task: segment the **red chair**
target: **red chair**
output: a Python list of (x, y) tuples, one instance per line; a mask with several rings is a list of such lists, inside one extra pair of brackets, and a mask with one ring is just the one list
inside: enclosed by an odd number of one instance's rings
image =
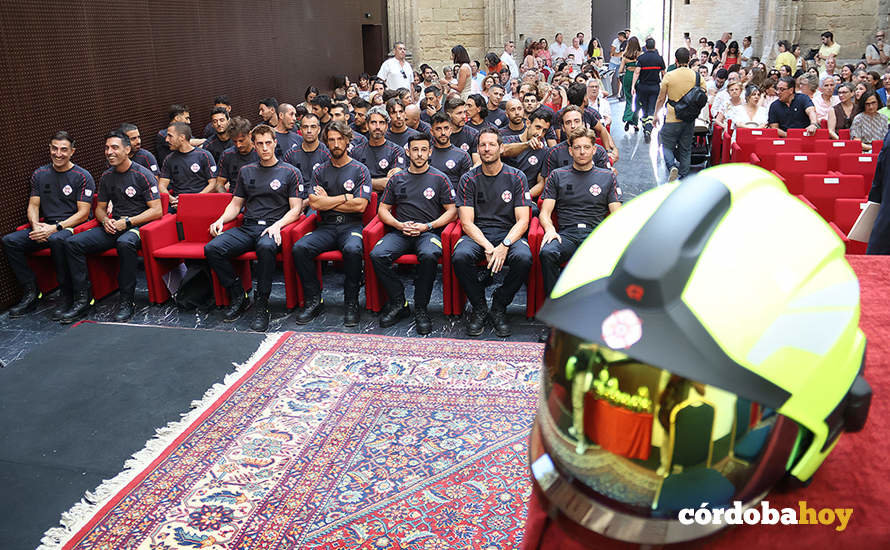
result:
[(836, 172), (839, 168), (839, 157), (841, 154), (856, 153), (861, 153), (861, 143), (854, 140), (828, 140), (818, 139), (815, 143), (814, 151), (828, 154), (828, 169)]
[[(291, 242), (294, 243), (307, 234), (318, 228), (319, 215), (315, 213), (298, 221), (293, 229)], [(322, 261), (336, 261), (340, 263), (343, 259), (342, 254), (338, 249), (320, 253), (316, 258), (316, 267), (319, 280), (323, 289), (322, 268)], [(362, 224), (366, 229), (376, 217), (378, 198), (377, 193), (373, 192), (362, 217)], [(297, 291), (298, 305), (302, 307), (304, 303), (302, 285), (294, 269), (294, 280), (297, 284)], [(363, 257), (365, 269), (370, 265), (369, 250), (364, 246)], [(366, 309), (371, 309), (373, 301), (366, 289)]]
[(847, 254), (865, 254), (868, 243), (850, 240), (846, 238), (862, 211), (862, 207), (867, 202), (865, 199), (835, 198), (833, 218), (831, 224), (840, 235), (844, 241)]
[(835, 199), (840, 198), (861, 199), (866, 196), (867, 191), (864, 187), (863, 178), (859, 175), (811, 174), (803, 175), (803, 185), (802, 194), (812, 203), (814, 207), (828, 223), (834, 220), (834, 213)]
[(770, 138), (779, 140), (778, 129), (772, 128), (758, 128), (738, 127), (736, 130), (736, 142), (732, 145), (731, 158), (732, 162), (746, 162), (754, 152), (754, 147), (756, 140)]
[(786, 186), (790, 194), (801, 194), (803, 190), (803, 176), (809, 173), (824, 174), (828, 172), (828, 156), (824, 153), (804, 153), (780, 152), (775, 155), (775, 171), (780, 174), (785, 182)]
[[(453, 302), (452, 293), (453, 286), (451, 266), (451, 254), (450, 237), (454, 225), (460, 222), (455, 221), (443, 228), (440, 237), (442, 252), (439, 262), (442, 266), (443, 304), (443, 314), (452, 315)], [(372, 262), (367, 261), (365, 265), (365, 282), (366, 308), (377, 313), (381, 310), (388, 297), (378, 279)], [(363, 242), (365, 250), (365, 255), (369, 260), (371, 251), (374, 247), (386, 233), (386, 225), (376, 216), (363, 231)], [(405, 254), (395, 259), (394, 263), (400, 265), (415, 265), (419, 263), (416, 254)]]
[(823, 128), (818, 128), (813, 135), (805, 136), (805, 129), (801, 128), (789, 128), (786, 132), (786, 138), (802, 139), (803, 151), (811, 152), (815, 150), (815, 141), (818, 140), (831, 139), (827, 129)]
[(712, 127), (711, 142), (711, 165), (716, 165), (720, 163), (722, 158), (722, 143), (723, 145), (722, 136), (724, 131), (724, 127), (715, 122)]
[(871, 154), (877, 154), (881, 151), (883, 144), (883, 140), (875, 140), (871, 143), (872, 147)]
[(844, 175), (853, 174), (857, 174), (861, 175), (867, 184), (871, 185), (876, 167), (878, 154), (860, 154), (841, 154), (839, 157), (837, 172)]
[(818, 212), (818, 211), (815, 205), (809, 200), (808, 200), (806, 196), (801, 194), (802, 195), (795, 195), (795, 197), (807, 206), (809, 207), (813, 210)]
[(851, 129), (843, 129), (836, 132), (841, 140), (849, 140), (851, 139), (850, 130)]
[[(51, 256), (51, 252), (49, 248), (45, 248), (27, 254), (26, 259), (31, 269), (35, 275), (39, 291), (46, 295), (58, 286), (58, 282), (55, 270)], [(88, 221), (78, 225), (73, 228), (73, 233), (77, 234), (96, 225)], [(16, 228), (16, 232), (25, 229), (30, 229), (30, 224), (26, 223)]]
[(721, 163), (729, 163), (731, 158), (733, 125), (730, 120), (728, 126), (723, 132), (721, 136), (722, 141), (721, 148)]
[(775, 169), (775, 154), (782, 152), (792, 152), (799, 153), (803, 152), (803, 145), (802, 140), (798, 139), (778, 138), (757, 139), (754, 146), (754, 151), (750, 156), (749, 163), (760, 166), (767, 170), (771, 170)]
[[(89, 277), (92, 288), (93, 297), (98, 300), (110, 294), (118, 289), (119, 260), (116, 248), (113, 247), (103, 252), (86, 256)], [(144, 238), (142, 246), (138, 253), (144, 260), (144, 266), (148, 288), (149, 302), (157, 303), (157, 295), (160, 290), (154, 282), (151, 262), (146, 259)], [(166, 192), (160, 194), (163, 216), (159, 219), (151, 222), (139, 228), (140, 238), (144, 237), (144, 232), (172, 215), (167, 214), (169, 203), (169, 196)], [(83, 224), (85, 230), (98, 227), (98, 221), (94, 219)]]

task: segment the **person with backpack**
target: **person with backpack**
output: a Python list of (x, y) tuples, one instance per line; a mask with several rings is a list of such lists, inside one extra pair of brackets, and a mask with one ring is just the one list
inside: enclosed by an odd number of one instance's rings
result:
[[(707, 95), (705, 84), (698, 73), (688, 68), (689, 58), (689, 49), (682, 47), (675, 51), (676, 69), (666, 74), (662, 81), (655, 109), (658, 114), (667, 101), (667, 111), (663, 127), (660, 132), (660, 138), (669, 175), (668, 181), (672, 181), (680, 177), (685, 177), (689, 171), (692, 145), (694, 137), (694, 125), (696, 117), (707, 102)], [(660, 121), (657, 117), (654, 122), (656, 127)]]

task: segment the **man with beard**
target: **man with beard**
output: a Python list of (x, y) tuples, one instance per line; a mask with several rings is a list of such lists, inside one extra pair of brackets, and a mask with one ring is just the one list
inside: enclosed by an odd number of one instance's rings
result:
[(321, 128), (316, 114), (308, 113), (303, 117), (301, 125), (302, 139), (298, 146), (291, 149), (285, 154), (283, 161), (292, 165), (300, 171), (304, 182), (311, 181), (312, 173), (319, 166), (332, 158), (327, 148), (319, 139)]
[[(543, 191), (543, 200), (539, 219), (545, 232), (539, 257), (542, 265), (545, 295), (549, 296), (559, 276), (562, 264), (568, 261), (583, 241), (605, 218), (608, 214), (617, 210), (621, 205), (621, 192), (614, 172), (594, 166), (593, 156), (596, 149), (595, 134), (590, 130), (582, 126), (570, 132), (568, 142), (573, 161), (572, 165), (554, 170), (547, 179)], [(559, 230), (554, 226), (552, 215), (555, 210), (558, 218)]]
[(300, 137), (293, 129), (296, 123), (296, 110), (291, 104), (283, 103), (278, 106), (277, 112), (278, 118), (278, 125), (274, 127), (275, 134), (276, 148), (275, 154), (277, 159), (282, 159), (287, 152), (299, 145)]
[[(545, 155), (541, 176), (545, 182), (553, 170), (571, 165), (574, 162), (569, 150), (568, 140), (566, 140), (553, 147), (550, 147)], [(581, 107), (571, 105), (561, 111), (560, 115), (562, 119), (563, 135), (567, 135), (584, 125)], [(604, 148), (596, 144), (593, 159), (593, 164), (599, 168), (610, 169), (610, 159)]]
[(370, 109), (368, 113), (369, 135), (368, 143), (360, 147), (354, 148), (350, 153), (351, 157), (365, 165), (369, 169), (372, 179), (373, 191), (382, 192), (389, 177), (396, 172), (404, 167), (405, 157), (403, 149), (394, 143), (385, 139), (385, 134), (389, 124), (389, 116), (384, 107), (379, 105)]
[(58, 320), (72, 305), (72, 288), (65, 252), (65, 241), (73, 235), (73, 228), (88, 219), (90, 208), (96, 189), (95, 182), (88, 171), (70, 161), (75, 149), (73, 138), (66, 131), (60, 131), (52, 136), (49, 148), (51, 163), (41, 166), (33, 172), (30, 182), (30, 197), (27, 210), (28, 228), (5, 235), (2, 240), (10, 267), (24, 290), (21, 300), (9, 310), (9, 318), (16, 318), (34, 310), (41, 295), (38, 289), (36, 277), (26, 260), (26, 254), (49, 247), (62, 295), (62, 304), (52, 312), (52, 320)]
[[(137, 275), (138, 255), (141, 244), (138, 227), (163, 216), (157, 179), (149, 170), (129, 160), (130, 142), (126, 135), (118, 131), (113, 131), (105, 137), (105, 155), (110, 168), (103, 173), (99, 181), (98, 200), (95, 213), (99, 226), (72, 236), (66, 240), (66, 256), (71, 277), (74, 298), (71, 306), (59, 319), (64, 324), (73, 323), (84, 315), (92, 304), (88, 282), (87, 255), (102, 252), (113, 247), (117, 249), (120, 268), (118, 276), (119, 296), (114, 321), (123, 322), (131, 318), (135, 310), (135, 288)], [(109, 200), (114, 204), (113, 217), (107, 214)]]
[[(531, 85), (525, 84), (520, 89), (520, 96), (522, 101), (524, 121), (520, 132), (515, 131), (512, 124), (508, 125), (509, 131), (501, 135), (515, 135), (524, 131), (529, 121), (531, 114), (540, 109), (542, 109), (551, 114), (551, 121), (556, 122), (556, 112), (548, 106), (541, 104)], [(557, 144), (557, 135), (555, 131), (554, 125), (551, 125), (545, 135), (545, 143), (549, 148)]]
[(504, 97), (505, 89), (501, 84), (494, 84), (489, 89), (487, 93), (488, 97), (488, 114), (484, 120), (492, 127), (497, 130), (503, 127), (507, 124), (507, 115), (499, 106)]
[(261, 99), (259, 105), (259, 115), (264, 123), (275, 129), (278, 124), (277, 110), (279, 106), (277, 99), (273, 97)]
[[(599, 112), (592, 108), (587, 106), (587, 89), (585, 84), (577, 82), (570, 84), (566, 92), (566, 96), (570, 105), (577, 106), (582, 109), (582, 119), (584, 124), (589, 128), (595, 131), (602, 143), (613, 165), (617, 162), (619, 155), (618, 150), (614, 143), (610, 134), (603, 124)], [(567, 134), (562, 134), (563, 141), (567, 138)]]
[(389, 126), (385, 136), (387, 140), (392, 142), (404, 149), (410, 137), (418, 132), (410, 128), (406, 124), (404, 101), (395, 96), (386, 102), (386, 110), (390, 118)]
[(178, 202), (178, 195), (182, 193), (207, 193), (214, 192), (216, 188), (216, 176), (217, 166), (212, 156), (208, 151), (194, 147), (190, 144), (191, 132), (189, 125), (182, 122), (175, 122), (168, 127), (167, 141), (171, 149), (171, 153), (165, 160), (160, 173), (159, 186), (162, 193), (170, 193), (170, 213), (175, 212)]
[(234, 145), (224, 150), (220, 157), (219, 166), (219, 175), (217, 179), (217, 192), (229, 191), (229, 182), (235, 181), (241, 168), (248, 163), (257, 162), (259, 159), (254, 149), (250, 134), (251, 127), (249, 121), (242, 117), (235, 117), (230, 120), (229, 127), (229, 134)]
[(466, 118), (467, 108), (465, 102), (458, 97), (452, 97), (447, 100), (445, 106), (445, 112), (451, 122), (452, 129), (451, 136), (451, 144), (470, 154), (474, 164), (479, 164), (479, 156), (477, 152), (477, 144), (479, 132), (470, 127), (466, 126)]
[(452, 187), (456, 189), (461, 176), (472, 168), (473, 164), (471, 157), (467, 152), (454, 146), (451, 141), (451, 135), (453, 127), (450, 117), (444, 113), (439, 112), (433, 116), (431, 132), (433, 139), (433, 146), (429, 160), (429, 164), (448, 176)]
[[(331, 116), (331, 120), (339, 120), (348, 124), (348, 114), (346, 106), (341, 103), (333, 104), (330, 110)], [(365, 146), (368, 141), (366, 137), (359, 133), (354, 133), (347, 152), (351, 155), (355, 148)]]
[(211, 112), (211, 124), (216, 132), (203, 143), (202, 148), (210, 152), (214, 159), (217, 164), (223, 151), (232, 145), (231, 139), (229, 135), (229, 113), (224, 107), (215, 107)]
[(137, 126), (130, 123), (123, 123), (118, 130), (128, 136), (131, 142), (131, 154), (130, 159), (135, 162), (147, 168), (156, 176), (159, 174), (159, 165), (154, 155), (147, 150), (141, 147), (141, 136)]
[(357, 97), (350, 101), (353, 108), (354, 119), (351, 126), (353, 133), (361, 135), (365, 138), (368, 139), (369, 130), (367, 122), (367, 113), (371, 106), (369, 102), (359, 97)]
[(409, 166), (390, 178), (382, 195), (378, 213), (380, 220), (387, 226), (388, 232), (371, 251), (370, 258), (376, 273), (390, 299), (379, 319), (380, 326), (385, 328), (395, 325), (399, 319), (410, 316), (410, 309), (404, 294), (404, 288), (393, 266), (393, 261), (406, 253), (417, 254), (418, 263), (414, 297), (416, 330), (420, 335), (430, 334), (432, 328), (427, 310), (436, 274), (438, 261), (442, 253), (441, 230), (457, 217), (453, 189), (446, 175), (429, 164), (431, 141), (427, 134), (417, 134), (408, 139)]
[(362, 214), (368, 205), (372, 190), (371, 175), (367, 167), (348, 155), (347, 148), (352, 138), (352, 132), (348, 125), (341, 121), (332, 121), (323, 134), (332, 158), (314, 170), (308, 191), (309, 206), (318, 212), (319, 224), (315, 231), (300, 238), (294, 245), (292, 251), (294, 261), (304, 292), (304, 307), (296, 316), (297, 324), (308, 324), (324, 309), (321, 294), (321, 285), (316, 272), (315, 259), (320, 253), (336, 249), (342, 251), (345, 275), (344, 285), (345, 326), (357, 326), (360, 314), (358, 295), (361, 282), (363, 249), (362, 236)]
[(505, 109), (508, 121), (507, 125), (499, 129), (501, 136), (517, 135), (522, 133), (525, 129), (525, 115), (523, 102), (518, 99), (511, 99), (506, 102)]
[[(218, 277), (221, 285), (229, 291), (230, 305), (223, 316), (228, 323), (236, 320), (248, 305), (247, 293), (229, 260), (254, 249), (257, 255), (256, 268), (257, 286), (255, 295), (254, 316), (250, 325), (251, 330), (263, 332), (267, 329), (270, 319), (269, 299), (277, 254), (281, 247), (281, 230), (300, 216), (305, 189), (300, 171), (289, 164), (281, 162), (276, 158), (275, 132), (268, 125), (260, 124), (251, 131), (251, 139), (260, 161), (245, 165), (239, 173), (231, 200), (222, 214), (208, 229), (213, 239), (203, 247), (208, 264)], [(223, 231), (224, 224), (234, 220), (243, 209), (244, 220), (240, 226)]]
[[(506, 318), (506, 308), (528, 276), (532, 261), (532, 255), (527, 240), (523, 238), (527, 230), (530, 217), (530, 197), (524, 173), (503, 164), (500, 157), (502, 146), (501, 136), (493, 128), (486, 128), (480, 133), (478, 147), (481, 163), (462, 176), (459, 184), (456, 201), (464, 234), (455, 245), (452, 258), (454, 271), (472, 306), (472, 311), (466, 326), (466, 334), (476, 337), (482, 333), (487, 317), (491, 319), (498, 337), (507, 337), (512, 333)], [(494, 291), (490, 312), (486, 304), (484, 282), (480, 281), (477, 264), (484, 259), (487, 263), (487, 270), (496, 275), (506, 264), (510, 268), (503, 284)]]
[(333, 104), (330, 96), (323, 94), (319, 94), (310, 100), (309, 103), (311, 110), (318, 118), (323, 129), (332, 120), (330, 111)]
[(441, 110), (442, 95), (443, 95), (442, 89), (435, 85), (424, 88), (424, 97), (427, 102), (427, 107), (425, 111), (421, 113), (421, 119), (430, 124), (431, 116), (437, 111)]
[(523, 172), (528, 183), (534, 211), (537, 206), (533, 203), (541, 193), (545, 182), (540, 176), (546, 150), (546, 133), (550, 129), (553, 118), (549, 111), (540, 108), (529, 116), (529, 121), (522, 133), (503, 137), (504, 147), (502, 155), (505, 163)]
[(175, 122), (183, 122), (190, 125), (190, 115), (189, 108), (184, 105), (175, 104), (170, 106), (168, 113), (168, 117), (169, 121), (168, 125), (159, 131), (156, 137), (155, 143), (156, 149), (155, 155), (157, 160), (158, 166), (163, 166), (164, 161), (171, 151), (166, 139), (167, 135), (167, 129), (169, 125)]
[[(231, 110), (232, 106), (228, 97), (224, 95), (214, 97), (213, 109), (222, 108), (226, 110), (227, 114), (231, 117)], [(204, 139), (209, 139), (217, 132), (211, 120), (205, 127), (203, 134)]]
[(414, 103), (410, 103), (405, 106), (405, 124), (411, 129), (421, 133), (430, 133), (430, 125), (422, 120), (421, 121), (420, 114), (421, 114), (420, 107)]

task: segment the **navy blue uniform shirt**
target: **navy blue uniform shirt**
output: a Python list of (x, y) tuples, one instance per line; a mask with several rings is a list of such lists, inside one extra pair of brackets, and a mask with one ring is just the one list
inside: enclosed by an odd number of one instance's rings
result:
[(200, 193), (208, 184), (208, 180), (216, 177), (217, 167), (212, 155), (204, 149), (195, 148), (187, 153), (182, 153), (178, 151), (172, 151), (165, 160), (161, 169), (160, 178), (166, 178), (170, 180), (168, 191), (174, 196), (183, 193)]
[(75, 164), (69, 170), (62, 172), (56, 171), (51, 164), (47, 164), (35, 170), (32, 174), (30, 182), (30, 197), (40, 197), (40, 213), (46, 223), (53, 224), (64, 220), (77, 212), (78, 202), (91, 203), (94, 197), (96, 186), (93, 178), (90, 173), (83, 168)]
[(429, 164), (447, 175), (453, 187), (456, 189), (461, 176), (472, 168), (472, 161), (470, 155), (466, 152), (452, 145), (446, 148), (440, 148), (433, 146), (430, 157)]
[(152, 200), (159, 200), (160, 198), (157, 179), (148, 169), (139, 164), (131, 162), (130, 168), (124, 172), (118, 172), (112, 168), (105, 171), (100, 178), (99, 183), (98, 202), (113, 202), (113, 218), (118, 219), (139, 215), (147, 209), (147, 203)]
[(475, 211), (474, 222), (480, 229), (493, 231), (508, 230), (515, 224), (516, 220), (514, 208), (532, 205), (525, 176), (521, 171), (503, 164), (501, 171), (495, 176), (485, 176), (481, 165), (472, 169), (461, 177), (457, 191), (457, 207), (473, 207)]
[(444, 211), (445, 205), (454, 203), (454, 191), (447, 176), (432, 166), (427, 171), (421, 174), (413, 174), (406, 169), (394, 175), (388, 182), (381, 198), (381, 202), (393, 206), (393, 214), (396, 219), (401, 222), (413, 221), (423, 223), (430, 223), (439, 217)]
[(246, 222), (258, 222), (262, 225), (270, 225), (281, 219), (290, 209), (289, 198), (306, 198), (307, 192), (301, 174), (296, 168), (279, 160), (275, 165), (267, 167), (256, 162), (245, 165), (240, 171), (234, 188), (233, 195), (245, 199), (243, 214)]

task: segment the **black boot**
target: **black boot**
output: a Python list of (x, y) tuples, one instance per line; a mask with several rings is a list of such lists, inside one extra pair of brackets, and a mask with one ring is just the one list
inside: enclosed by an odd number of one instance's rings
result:
[(24, 293), (20, 301), (15, 305), (9, 309), (9, 318), (15, 318), (21, 317), (26, 314), (35, 310), (37, 305), (37, 301), (43, 295), (37, 290), (36, 282), (32, 282), (25, 285), (24, 289)]
[(482, 304), (477, 307), (474, 306), (468, 318), (466, 327), (465, 328), (466, 334), (470, 336), (477, 336), (481, 335), (484, 329), (486, 319), (488, 315), (487, 307)]
[(347, 301), (345, 305), (344, 324), (345, 327), (353, 327), (358, 325), (360, 317), (360, 310), (357, 299)]
[(415, 305), (415, 324), (416, 330), (419, 335), (431, 334), (432, 329), (431, 321), (427, 311), (426, 307), (418, 306)]
[(410, 316), (410, 309), (406, 300), (402, 297), (397, 297), (389, 302), (383, 313), (379, 319), (379, 323), (382, 328), (387, 328), (396, 324), (399, 320)]
[(234, 285), (229, 289), (230, 305), (224, 312), (224, 322), (233, 322), (239, 318), (240, 316), (249, 306), (248, 295), (241, 285), (239, 280), (236, 285)]
[(114, 322), (126, 322), (134, 315), (135, 309), (134, 296), (132, 295), (120, 293), (119, 297), (116, 312), (113, 318)]
[(81, 291), (75, 291), (74, 298), (71, 308), (63, 314), (60, 320), (61, 324), (69, 324), (73, 323), (85, 315), (88, 311), (93, 303), (89, 290), (85, 290)]
[(297, 324), (304, 325), (309, 323), (319, 315), (324, 310), (324, 303), (320, 296), (306, 296), (304, 303), (304, 309), (297, 314), (295, 319)]
[(250, 325), (251, 330), (259, 332), (264, 332), (267, 330), (270, 320), (271, 315), (268, 301), (268, 297), (257, 297), (253, 309), (253, 318)]
[(51, 320), (56, 321), (61, 320), (64, 315), (73, 305), (73, 294), (71, 291), (67, 291), (62, 290), (62, 300), (51, 313)]
[(493, 303), (490, 313), (490, 316), (495, 329), (495, 333), (499, 337), (505, 338), (511, 336), (512, 331), (506, 319), (506, 312), (504, 307)]

